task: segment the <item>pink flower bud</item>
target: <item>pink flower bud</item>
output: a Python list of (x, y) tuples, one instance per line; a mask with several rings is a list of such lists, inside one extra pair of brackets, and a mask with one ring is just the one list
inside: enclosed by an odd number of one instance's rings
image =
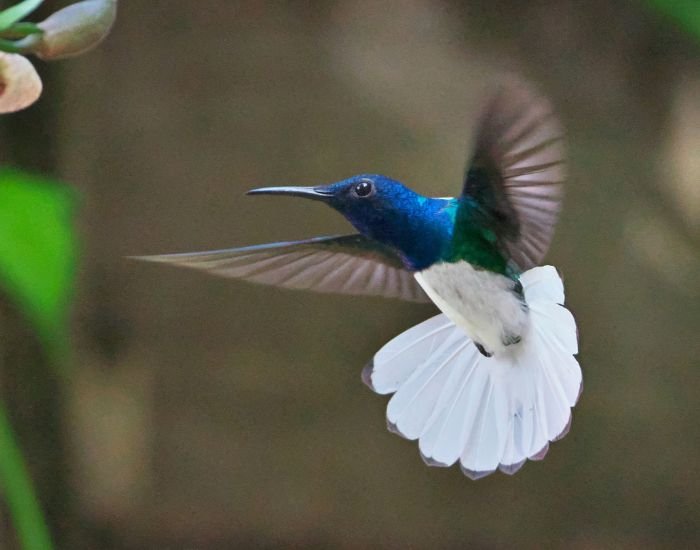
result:
[(42, 82), (32, 64), (22, 55), (0, 52), (0, 113), (8, 113), (17, 111), (28, 107), (40, 97), (42, 90)]
[(38, 40), (31, 50), (39, 57), (48, 61), (78, 55), (96, 46), (107, 36), (116, 18), (117, 0), (85, 0), (68, 6), (56, 12), (37, 25), (44, 31), (43, 35), (36, 35)]

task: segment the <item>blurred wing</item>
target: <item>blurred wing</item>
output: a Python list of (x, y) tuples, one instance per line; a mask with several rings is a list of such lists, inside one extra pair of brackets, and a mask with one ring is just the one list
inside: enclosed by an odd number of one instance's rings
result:
[(242, 279), (254, 282), (296, 289), (306, 289), (321, 292), (357, 295), (378, 295), (411, 301), (428, 302), (428, 298), (415, 280), (412, 273), (405, 269), (398, 255), (392, 250), (377, 242), (358, 234), (341, 236), (321, 237), (300, 241), (275, 243), (232, 249), (191, 253), (135, 257), (135, 259), (165, 263), (204, 270), (216, 275)]
[(486, 225), (495, 232), (504, 253), (523, 271), (540, 264), (549, 246), (560, 208), (565, 176), (563, 133), (548, 101), (535, 93), (521, 82), (513, 81), (502, 85), (485, 109), (478, 128), (475, 150), (465, 176), (463, 195), (472, 199), (485, 215)]

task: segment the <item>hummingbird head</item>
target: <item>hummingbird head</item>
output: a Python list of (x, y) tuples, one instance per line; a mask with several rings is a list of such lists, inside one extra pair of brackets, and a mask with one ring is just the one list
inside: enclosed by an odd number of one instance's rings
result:
[(342, 214), (357, 230), (366, 235), (382, 241), (392, 234), (405, 231), (412, 215), (418, 214), (418, 208), (428, 200), (411, 190), (399, 182), (381, 175), (371, 174), (361, 174), (332, 184), (309, 187), (271, 187), (250, 190), (247, 194), (278, 194), (303, 197), (324, 202)]
[(413, 191), (399, 182), (378, 174), (361, 174), (332, 184), (308, 187), (269, 187), (250, 190), (248, 195), (274, 194), (304, 197), (326, 203), (340, 213), (362, 234), (395, 248), (403, 257), (407, 266), (415, 268), (427, 265), (436, 260), (442, 249), (442, 243), (447, 242), (451, 219), (445, 207), (446, 200), (427, 198)]

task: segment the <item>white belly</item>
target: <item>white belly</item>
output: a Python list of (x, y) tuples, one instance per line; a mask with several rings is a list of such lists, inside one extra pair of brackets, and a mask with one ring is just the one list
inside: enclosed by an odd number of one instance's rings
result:
[(514, 283), (507, 277), (481, 269), (477, 269), (467, 262), (461, 261), (454, 263), (440, 263), (415, 274), (416, 280), (439, 309), (466, 332), (475, 342), (481, 344), (488, 352), (495, 353), (503, 350), (522, 335), (528, 321), (528, 312), (522, 301), (512, 290)]

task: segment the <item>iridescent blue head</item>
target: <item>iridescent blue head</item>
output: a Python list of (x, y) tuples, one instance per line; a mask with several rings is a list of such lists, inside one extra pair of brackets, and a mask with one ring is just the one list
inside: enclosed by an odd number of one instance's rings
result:
[(440, 260), (447, 251), (450, 243), (456, 209), (456, 201), (429, 198), (416, 193), (399, 182), (381, 175), (371, 174), (361, 174), (332, 184), (312, 187), (277, 187), (254, 189), (248, 194), (280, 194), (304, 197), (324, 202), (339, 212), (362, 234), (394, 248), (401, 256), (407, 268), (414, 270), (421, 270)]

